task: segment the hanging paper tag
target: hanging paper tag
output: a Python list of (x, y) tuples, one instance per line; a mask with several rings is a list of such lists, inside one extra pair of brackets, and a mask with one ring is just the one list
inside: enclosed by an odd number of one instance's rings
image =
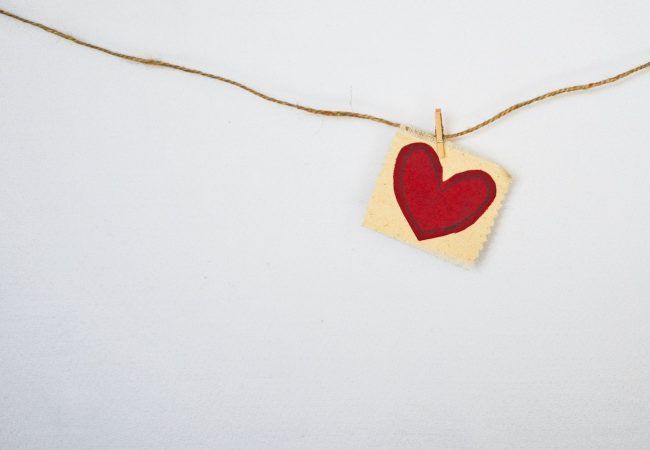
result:
[(503, 168), (496, 164), (459, 150), (450, 142), (445, 143), (445, 156), (440, 158), (435, 149), (435, 138), (431, 135), (401, 126), (394, 139), (371, 198), (363, 226), (464, 265), (471, 265), (476, 261), (489, 234), (511, 182), (511, 177)]

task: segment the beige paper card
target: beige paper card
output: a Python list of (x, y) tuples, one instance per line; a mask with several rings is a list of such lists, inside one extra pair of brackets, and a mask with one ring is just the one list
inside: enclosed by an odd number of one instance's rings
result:
[(490, 232), (511, 182), (511, 176), (498, 165), (457, 149), (451, 142), (445, 142), (446, 156), (440, 159), (435, 153), (435, 141), (433, 135), (402, 127), (396, 134), (372, 195), (363, 226), (463, 265), (470, 266), (476, 261)]

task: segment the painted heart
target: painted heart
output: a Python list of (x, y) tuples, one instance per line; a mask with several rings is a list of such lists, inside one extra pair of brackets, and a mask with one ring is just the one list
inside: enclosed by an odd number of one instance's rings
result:
[(399, 205), (405, 217), (418, 240), (424, 240), (459, 232), (467, 228), (478, 220), (496, 198), (496, 184), (489, 174), (481, 170), (470, 170), (456, 174), (444, 182), (441, 163), (434, 149), (426, 143), (419, 142), (404, 146), (398, 154), (393, 172), (394, 190)]

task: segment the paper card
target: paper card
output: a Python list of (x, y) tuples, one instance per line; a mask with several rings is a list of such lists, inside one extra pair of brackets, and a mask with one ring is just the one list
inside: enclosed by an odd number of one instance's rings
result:
[(402, 126), (394, 138), (370, 201), (363, 225), (369, 228), (460, 264), (470, 266), (475, 263), (490, 232), (511, 182), (511, 176), (499, 165), (459, 150), (450, 141), (445, 142), (445, 157), (439, 158), (436, 152), (434, 136)]

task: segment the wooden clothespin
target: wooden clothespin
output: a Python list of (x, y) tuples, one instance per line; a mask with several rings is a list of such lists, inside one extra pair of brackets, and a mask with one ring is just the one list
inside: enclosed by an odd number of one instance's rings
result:
[(443, 130), (441, 109), (436, 107), (435, 112), (435, 131), (436, 151), (439, 157), (440, 158), (444, 158), (446, 153), (444, 143), (444, 134)]

